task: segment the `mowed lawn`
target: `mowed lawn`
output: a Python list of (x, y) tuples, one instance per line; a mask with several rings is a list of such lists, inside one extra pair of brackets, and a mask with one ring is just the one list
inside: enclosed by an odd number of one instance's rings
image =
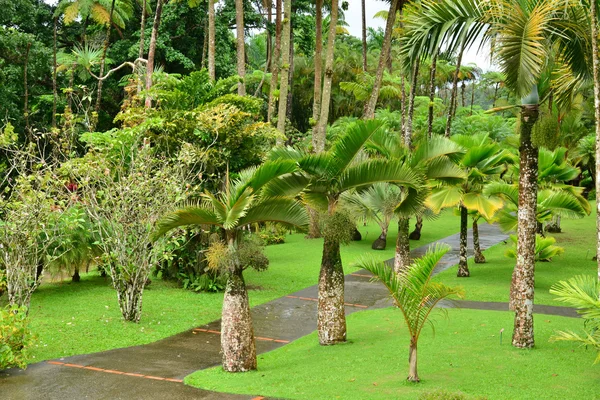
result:
[[(81, 283), (71, 283), (70, 279), (57, 283), (44, 283), (33, 295), (31, 305), (31, 327), (38, 340), (31, 353), (33, 362), (73, 355), (149, 343), (220, 318), (223, 293), (196, 293), (179, 288), (175, 283), (162, 281), (153, 277), (153, 283), (144, 291), (142, 321), (138, 324), (124, 322), (119, 311), (115, 292), (111, 287), (110, 280), (98, 276), (96, 272), (82, 275)], [(287, 236), (285, 244), (269, 246), (265, 250), (270, 260), (270, 267), (266, 272), (246, 271), (245, 275), (250, 291), (250, 305), (255, 306), (302, 289), (317, 283), (322, 249), (322, 239), (307, 240), (301, 232)], [(353, 271), (348, 266), (361, 255), (368, 254), (382, 260), (393, 257), (396, 237), (396, 226), (391, 226), (387, 249), (383, 251), (371, 251), (371, 244), (381, 232), (375, 223), (359, 227), (364, 239), (342, 247), (342, 257), (348, 273)], [(450, 212), (446, 212), (433, 222), (426, 221), (421, 240), (411, 242), (412, 246), (417, 247), (455, 233), (459, 228), (459, 219)], [(0, 305), (6, 304), (6, 294), (0, 301)]]
[[(563, 247), (566, 252), (549, 262), (536, 262), (535, 279), (535, 304), (561, 305), (565, 304), (555, 300), (549, 292), (551, 286), (559, 281), (568, 279), (576, 275), (585, 274), (596, 276), (598, 265), (592, 259), (596, 251), (596, 216), (593, 214), (582, 219), (569, 220), (563, 219), (561, 223), (562, 233), (550, 234), (546, 235), (556, 238), (556, 245)], [(470, 278), (456, 278), (457, 267), (452, 267), (433, 278), (449, 285), (461, 285), (465, 290), (467, 299), (477, 301), (488, 301), (507, 302), (509, 298), (509, 290), (512, 274), (516, 260), (505, 256), (505, 251), (514, 245), (509, 239), (507, 244), (502, 243), (492, 247), (484, 252), (487, 260), (486, 264), (475, 264), (472, 259), (469, 260)]]
[[(431, 392), (462, 393), (465, 398), (510, 399), (599, 399), (599, 366), (592, 366), (596, 353), (568, 342), (549, 343), (549, 337), (558, 329), (581, 330), (583, 323), (582, 319), (539, 315), (535, 317), (536, 347), (532, 350), (513, 349), (510, 342), (514, 314), (509, 312), (483, 311), (450, 309), (446, 320), (441, 310), (434, 310), (435, 334), (429, 326), (425, 327), (419, 345), (419, 374), (422, 380), (421, 384), (410, 384), (405, 379), (408, 373), (408, 342), (407, 331), (398, 309), (389, 308), (384, 310), (364, 311), (350, 315), (347, 321), (353, 336), (347, 344), (332, 346), (320, 346), (315, 332), (276, 350), (259, 356), (258, 372), (227, 374), (219, 367), (199, 371), (185, 378), (186, 384), (217, 391), (295, 399), (416, 399)], [(431, 399), (457, 399), (437, 395)], [(505, 329), (502, 344), (500, 338), (500, 329)]]

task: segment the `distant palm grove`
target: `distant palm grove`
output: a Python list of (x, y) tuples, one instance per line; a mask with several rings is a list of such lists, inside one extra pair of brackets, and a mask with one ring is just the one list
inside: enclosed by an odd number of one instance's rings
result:
[[(194, 335), (218, 334), (220, 369), (199, 371), (185, 379), (185, 384), (225, 392), (293, 398), (545, 398), (545, 380), (529, 376), (532, 392), (505, 392), (492, 384), (473, 387), (471, 380), (438, 371), (451, 349), (445, 338), (455, 330), (501, 345), (511, 346), (484, 351), (477, 356), (497, 361), (509, 371), (520, 371), (519, 349), (534, 349), (531, 362), (558, 365), (553, 356), (587, 371), (600, 357), (600, 215), (596, 195), (600, 188), (600, 95), (597, 3), (568, 0), (355, 0), (58, 0), (0, 0), (0, 386), (11, 383), (9, 370), (45, 360), (148, 343), (216, 320), (217, 328), (194, 329)], [(383, 335), (402, 336), (410, 357), (395, 345), (386, 349), (407, 363), (408, 375), (379, 377), (384, 384), (359, 382), (343, 364), (363, 366), (366, 375), (392, 366), (363, 358), (363, 336), (378, 335), (382, 312), (369, 310), (348, 317), (351, 308), (381, 308), (384, 302), (400, 325)], [(286, 323), (252, 309), (266, 302), (313, 301), (314, 310), (289, 324), (312, 327), (311, 341), (279, 332)], [(320, 384), (280, 365), (300, 365), (307, 350), (316, 375), (330, 375), (330, 382)], [(574, 387), (557, 382), (557, 398), (585, 398), (593, 378)], [(65, 318), (96, 320), (82, 331), (63, 332)], [(261, 341), (284, 343), (299, 339), (263, 356)], [(150, 325), (168, 313), (180, 320), (167, 328)], [(266, 374), (250, 383), (239, 373), (263, 369)], [(542, 327), (537, 312), (556, 316), (552, 328)], [(361, 37), (351, 36), (349, 21), (362, 21)], [(455, 328), (430, 316), (445, 309)], [(118, 319), (123, 335), (102, 326)], [(365, 292), (384, 287), (379, 303)], [(486, 66), (464, 61), (475, 52)], [(430, 386), (395, 384), (405, 378), (413, 384), (425, 379)], [(511, 316), (495, 326), (499, 308)], [(427, 321), (440, 328), (432, 340)], [(266, 325), (283, 336), (263, 334)], [(448, 357), (461, 363), (460, 349)], [(486, 324), (499, 328), (483, 334)], [(568, 353), (582, 345), (587, 352)], [(455, 312), (462, 306), (479, 311)], [(562, 316), (581, 317), (572, 323)]]

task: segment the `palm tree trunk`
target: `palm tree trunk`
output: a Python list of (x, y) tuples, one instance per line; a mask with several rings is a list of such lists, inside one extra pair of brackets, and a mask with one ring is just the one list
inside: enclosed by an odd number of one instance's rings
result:
[[(290, 70), (288, 76), (288, 89), (287, 98), (286, 115), (286, 119), (291, 121), (293, 112), (292, 106), (293, 102), (293, 98), (294, 68), (295, 70), (294, 61), (294, 29), (293, 24), (290, 27), (290, 54), (289, 58), (290, 62)], [(296, 9), (292, 8), (292, 15), (295, 15), (295, 10)]]
[(275, 16), (276, 24), (275, 47), (273, 53), (272, 62), (270, 90), (267, 115), (267, 122), (271, 122), (275, 107), (275, 93), (277, 89), (279, 74), (281, 64), (280, 60), (281, 52), (282, 20), (282, 0), (276, 0), (276, 14)]
[[(595, 175), (595, 183), (596, 193), (600, 193), (600, 86), (599, 65), (598, 34), (598, 22), (596, 6), (596, 2), (591, 2), (591, 9), (590, 14), (591, 16), (592, 50), (594, 93), (595, 128), (596, 138), (596, 149), (595, 164), (596, 168)], [(596, 201), (597, 213), (596, 221), (597, 227), (597, 249), (598, 271), (598, 280), (600, 280), (600, 201)]]
[(492, 108), (496, 108), (497, 94), (499, 88), (499, 84), (498, 81), (495, 85), (493, 100)]
[(423, 219), (421, 215), (417, 215), (416, 217), (415, 230), (410, 233), (409, 238), (411, 240), (420, 240), (422, 228), (423, 226)]
[(466, 107), (466, 99), (465, 97), (466, 87), (464, 79), (461, 83), (461, 101), (462, 107)]
[(470, 111), (470, 115), (474, 114), (473, 113), (474, 98), (475, 94), (476, 81), (473, 81), (472, 84), (471, 96)]
[(387, 243), (387, 241), (388, 227), (383, 227), (382, 225), (382, 231), (380, 235), (372, 244), (372, 249), (375, 250), (385, 250)]
[[(143, 0), (142, 5), (142, 11), (140, 27), (140, 38), (139, 47), (138, 58), (142, 59), (144, 58), (145, 38), (145, 25), (147, 9), (147, 0)], [(137, 80), (137, 94), (139, 95), (142, 89), (141, 83), (139, 77), (138, 73)]]
[[(291, 0), (286, 0), (284, 3), (284, 17), (282, 23), (282, 46), (281, 50), (282, 54), (281, 71), (281, 80), (279, 98), (279, 104), (277, 125), (277, 129), (285, 136), (285, 130), (287, 110), (287, 97), (289, 86), (290, 62), (289, 58), (290, 54), (291, 22)], [(283, 139), (277, 139), (278, 144), (283, 144)]]
[(312, 208), (307, 205), (307, 209), (309, 216), (309, 229), (308, 233), (306, 237), (309, 239), (320, 238), (321, 236), (320, 221), (320, 217), (319, 212)]
[(267, 14), (267, 18), (265, 26), (266, 44), (266, 57), (265, 72), (271, 70), (272, 48), (272, 37), (270, 29), (272, 22), (272, 0), (263, 0), (263, 6), (266, 10)]
[(322, 82), (322, 18), (323, 0), (316, 0), (316, 39), (314, 59), (314, 85), (313, 108), (313, 112), (312, 116), (314, 124), (312, 142), (314, 152), (319, 153), (323, 151), (325, 147), (325, 132), (321, 132), (317, 129), (317, 125), (321, 110)]
[[(103, 78), (106, 59), (106, 56), (110, 42), (110, 36), (111, 32), (114, 9), (116, 0), (112, 0), (109, 14), (109, 18), (107, 30), (103, 48), (102, 56), (100, 62), (100, 66), (99, 77)], [(96, 114), (99, 111), (101, 102), (103, 81), (101, 78), (98, 82), (97, 97), (95, 107)]]
[(433, 55), (431, 62), (430, 77), (429, 97), (428, 116), (428, 137), (430, 138), (432, 137), (433, 127), (434, 111), (435, 91), (436, 87), (435, 83), (437, 64), (438, 50)]
[(403, 139), (406, 125), (406, 99), (405, 80), (405, 76), (403, 73), (401, 76), (401, 110), (401, 130), (400, 135), (401, 133), (401, 139)]
[(538, 162), (538, 149), (534, 147), (531, 138), (532, 128), (539, 116), (539, 105), (531, 105), (522, 107), (521, 115), (520, 150), (520, 165), (519, 186), (517, 239), (517, 261), (513, 274), (510, 295), (510, 303), (511, 309), (515, 310), (515, 318), (512, 342), (515, 347), (529, 348), (534, 346), (533, 318), (535, 256), (537, 192)]
[(222, 311), (221, 334), (221, 342), (223, 357), (223, 369), (227, 372), (241, 372), (253, 370), (257, 369), (256, 349), (251, 315), (250, 310), (248, 294), (241, 268), (237, 267), (229, 276), (225, 290)]
[(453, 82), (448, 114), (445, 131), (445, 137), (450, 137), (452, 121), (454, 117), (457, 101), (457, 96), (458, 80), (464, 49), (465, 44), (463, 39), (457, 59), (457, 63), (455, 71), (453, 78)]
[(367, 33), (366, 16), (366, 0), (361, 0), (362, 25), (362, 54), (363, 68), (363, 72), (367, 72), (367, 36), (366, 31)]
[(478, 223), (478, 218), (474, 218), (473, 221), (472, 229), (473, 235), (474, 257), (474, 262), (478, 264), (481, 264), (486, 262), (485, 256), (483, 254), (481, 249), (479, 240)]
[(245, 45), (244, 22), (244, 4), (243, 0), (235, 0), (236, 18), (236, 27), (237, 59), (237, 73), (240, 78), (238, 85), (238, 95), (242, 96), (246, 96), (245, 77)]
[(56, 126), (56, 118), (58, 97), (57, 86), (57, 23), (58, 19), (57, 17), (54, 18), (53, 35), (53, 73), (52, 77), (53, 95), (52, 121), (52, 127), (55, 128)]
[(412, 337), (411, 336), (411, 340), (409, 350), (409, 374), (407, 378), (408, 382), (420, 382), (417, 369), (417, 342), (416, 338)]
[(410, 264), (410, 244), (408, 236), (409, 236), (409, 219), (404, 217), (400, 217), (398, 221), (398, 234), (397, 238), (395, 255), (394, 260), (394, 271), (398, 274), (405, 270)]
[(406, 121), (406, 128), (404, 132), (404, 142), (406, 147), (410, 149), (412, 146), (413, 122), (414, 110), (414, 105), (416, 93), (417, 84), (418, 80), (419, 64), (419, 58), (417, 57), (413, 66), (412, 76), (408, 110), (408, 115)]
[(326, 129), (329, 117), (331, 95), (331, 91), (333, 76), (333, 68), (336, 33), (338, 18), (338, 0), (333, 0), (330, 17), (330, 22), (327, 45), (324, 82), (322, 96), (320, 115), (316, 125), (317, 135), (324, 138), (326, 134)]
[(209, 78), (214, 82), (216, 78), (215, 59), (215, 50), (216, 52), (215, 43), (215, 0), (208, 0), (208, 68)]
[(396, 13), (401, 5), (400, 0), (392, 0), (390, 6), (384, 35), (384, 39), (381, 51), (373, 89), (369, 100), (365, 105), (363, 113), (363, 119), (373, 119), (375, 114), (375, 110), (378, 99), (383, 77), (383, 73), (386, 66), (386, 62), (389, 56), (391, 45), (391, 38), (396, 17)]
[(344, 276), (340, 251), (339, 239), (325, 236), (324, 240), (322, 260), (318, 288), (318, 331), (319, 341), (321, 345), (332, 345), (346, 341), (346, 325), (344, 299)]
[(26, 48), (26, 52), (25, 52), (23, 72), (24, 94), (24, 110), (25, 126), (25, 130), (30, 141), (30, 142), (34, 142), (33, 133), (30, 124), (29, 118), (28, 97), (29, 99), (28, 90), (28, 67), (29, 55), (31, 46), (31, 42), (28, 42)]
[(470, 272), (468, 268), (467, 257), (467, 238), (468, 216), (468, 212), (467, 208), (461, 205), (460, 208), (461, 223), (460, 230), (460, 243), (459, 264), (457, 273), (457, 277), (470, 277)]
[[(146, 90), (148, 91), (152, 86), (152, 76), (154, 68), (154, 62), (158, 32), (162, 11), (164, 0), (157, 0), (157, 2), (151, 36), (150, 40), (146, 70)], [(152, 98), (148, 95), (146, 95), (145, 103), (145, 107), (149, 109), (152, 105)]]

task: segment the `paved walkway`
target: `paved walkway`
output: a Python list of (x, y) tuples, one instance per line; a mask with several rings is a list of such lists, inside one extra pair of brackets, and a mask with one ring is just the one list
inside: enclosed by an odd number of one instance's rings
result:
[[(150, 344), (70, 357), (31, 365), (25, 371), (9, 370), (0, 373), (0, 398), (13, 400), (46, 399), (220, 399), (265, 399), (259, 396), (243, 396), (199, 390), (183, 385), (182, 381), (185, 376), (197, 370), (220, 364), (220, 320)], [(316, 311), (317, 287), (313, 286), (253, 308), (252, 312), (258, 352), (262, 353), (273, 350), (316, 330)], [(346, 275), (346, 315), (362, 310), (387, 307), (391, 305), (387, 290), (381, 285), (370, 283), (370, 273), (361, 269)], [(485, 249), (509, 238), (494, 226), (482, 224), (480, 228), (481, 247)], [(440, 262), (437, 273), (458, 263), (459, 234), (439, 240), (453, 247)], [(509, 309), (506, 303), (459, 301), (459, 306), (466, 308), (503, 311)], [(554, 315), (577, 316), (573, 309), (564, 307), (536, 306), (535, 312)], [(423, 246), (412, 251), (411, 256), (417, 257), (423, 254), (429, 246)]]

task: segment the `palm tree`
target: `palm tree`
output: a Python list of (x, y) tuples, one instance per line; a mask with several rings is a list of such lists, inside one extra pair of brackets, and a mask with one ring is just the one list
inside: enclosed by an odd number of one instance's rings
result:
[(277, 90), (277, 86), (279, 74), (281, 67), (281, 47), (282, 25), (282, 0), (275, 0), (276, 4), (276, 10), (275, 19), (276, 23), (275, 42), (273, 53), (273, 57), (271, 65), (271, 79), (269, 97), (267, 111), (267, 121), (271, 123), (273, 112), (274, 114), (276, 100), (275, 98), (275, 94)]
[(209, 76), (212, 81), (215, 81), (216, 77), (215, 66), (215, 54), (216, 50), (215, 45), (216, 28), (215, 23), (215, 0), (208, 0), (208, 68)]
[(398, 274), (396, 273), (384, 263), (371, 260), (363, 260), (356, 265), (373, 273), (387, 288), (394, 300), (395, 304), (402, 313), (410, 335), (409, 356), (409, 372), (407, 380), (411, 382), (420, 382), (417, 367), (417, 353), (419, 337), (432, 311), (440, 301), (454, 295), (463, 297), (464, 293), (463, 288), (451, 287), (431, 280), (436, 265), (446, 253), (450, 250), (449, 246), (438, 246), (429, 249), (427, 253), (422, 257), (413, 261), (410, 267)]
[(463, 148), (464, 152), (457, 164), (467, 173), (466, 179), (460, 186), (445, 186), (434, 189), (431, 196), (427, 200), (426, 205), (436, 213), (446, 207), (459, 206), (461, 219), (460, 238), (460, 251), (459, 264), (457, 277), (470, 277), (467, 261), (467, 240), (468, 218), (469, 211), (474, 212), (474, 232), (478, 232), (477, 219), (481, 216), (490, 221), (496, 212), (502, 208), (503, 202), (500, 198), (484, 193), (484, 188), (487, 183), (505, 171), (506, 165), (511, 159), (509, 153), (502, 150), (498, 144), (490, 140), (487, 133), (474, 136), (455, 135), (452, 140)]
[[(518, 95), (522, 96), (520, 134), (520, 161), (518, 245), (518, 254), (511, 289), (511, 298), (515, 306), (515, 319), (513, 337), (513, 346), (528, 348), (534, 346), (533, 325), (534, 272), (535, 265), (534, 254), (535, 248), (537, 189), (537, 148), (532, 144), (531, 135), (532, 129), (539, 116), (539, 96), (536, 88), (550, 59), (561, 60), (577, 76), (582, 76), (587, 70), (584, 57), (588, 34), (581, 25), (582, 14), (575, 4), (565, 4), (555, 0), (536, 0), (525, 2), (514, 0), (444, 0), (440, 2), (428, 0), (422, 4), (422, 27), (406, 47), (412, 61), (420, 53), (429, 53), (442, 41), (447, 41), (449, 48), (463, 47), (464, 38), (471, 40), (483, 34), (484, 39), (493, 45), (493, 51), (505, 77), (505, 85)], [(466, 37), (459, 33), (467, 28)]]
[(245, 80), (245, 47), (244, 4), (244, 0), (235, 0), (236, 20), (236, 34), (237, 56), (237, 72), (240, 79), (238, 83), (238, 95), (245, 96), (246, 92), (244, 78)]
[(228, 372), (240, 372), (256, 369), (256, 350), (247, 290), (243, 275), (243, 271), (246, 265), (242, 265), (237, 252), (241, 238), (242, 228), (255, 223), (271, 221), (294, 227), (304, 227), (308, 222), (306, 212), (303, 206), (293, 199), (283, 196), (279, 187), (275, 184), (277, 179), (295, 172), (298, 166), (292, 161), (267, 162), (257, 168), (252, 168), (241, 173), (239, 179), (227, 179), (226, 187), (222, 192), (215, 194), (206, 192), (203, 196), (203, 201), (198, 205), (183, 208), (162, 217), (158, 222), (154, 238), (160, 237), (172, 229), (188, 225), (209, 225), (222, 229), (228, 246), (227, 281), (223, 303), (221, 329), (221, 340), (224, 370)]
[[(149, 91), (152, 86), (152, 75), (154, 71), (154, 63), (158, 33), (163, 7), (166, 0), (157, 0), (157, 3), (155, 11), (155, 15), (153, 23), (149, 47), (146, 69), (145, 89)], [(152, 98), (148, 95), (146, 95), (145, 102), (145, 107), (149, 109), (152, 105)]]
[(416, 201), (421, 198), (420, 193), (422, 183), (420, 177), (400, 160), (366, 159), (361, 156), (364, 144), (376, 133), (384, 130), (384, 124), (376, 120), (358, 121), (348, 126), (345, 134), (334, 143), (329, 151), (316, 154), (307, 154), (301, 151), (292, 149), (275, 149), (270, 156), (274, 159), (295, 159), (304, 174), (296, 174), (282, 181), (280, 185), (293, 193), (293, 189), (297, 192), (304, 188), (303, 197), (310, 206), (327, 214), (323, 234), (324, 238), (323, 253), (318, 288), (318, 337), (321, 345), (332, 345), (346, 341), (346, 325), (344, 301), (344, 275), (340, 251), (340, 243), (344, 238), (341, 231), (346, 227), (334, 227), (344, 220), (338, 208), (340, 198), (345, 192), (379, 182), (388, 182), (405, 187), (407, 193), (403, 202), (397, 206), (397, 210), (408, 212), (416, 207)]

